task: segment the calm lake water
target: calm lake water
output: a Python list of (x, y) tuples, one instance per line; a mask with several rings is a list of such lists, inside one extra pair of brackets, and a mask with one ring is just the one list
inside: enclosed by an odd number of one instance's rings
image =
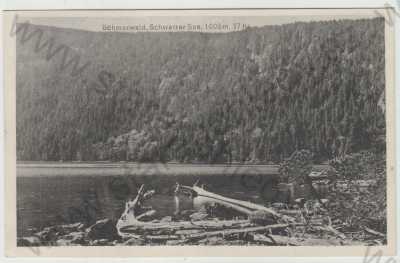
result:
[(258, 203), (265, 205), (269, 202), (279, 201), (283, 198), (275, 188), (277, 181), (277, 171), (275, 166), (249, 166), (197, 165), (160, 165), (157, 169), (152, 165), (122, 164), (64, 164), (55, 163), (51, 164), (19, 164), (17, 168), (17, 236), (28, 235), (31, 228), (40, 229), (47, 226), (68, 223), (81, 222), (92, 223), (99, 219), (105, 218), (116, 219), (120, 217), (127, 199), (135, 196), (140, 185), (145, 184), (147, 189), (154, 189), (157, 193), (145, 204), (152, 206), (157, 212), (156, 217), (160, 218), (167, 215), (171, 215), (178, 210), (184, 210), (193, 209), (192, 201), (188, 198), (180, 198), (178, 203), (173, 192), (176, 181), (185, 185), (192, 185), (198, 180), (203, 184), (207, 190), (226, 196)]

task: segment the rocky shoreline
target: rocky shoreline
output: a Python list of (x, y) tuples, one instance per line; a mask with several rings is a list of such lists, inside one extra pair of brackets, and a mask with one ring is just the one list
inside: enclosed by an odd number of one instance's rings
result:
[(154, 235), (151, 239), (147, 239), (145, 235), (143, 236), (120, 237), (115, 226), (115, 222), (109, 219), (103, 219), (88, 227), (81, 223), (78, 223), (45, 227), (40, 231), (28, 236), (17, 238), (17, 246), (21, 247), (72, 246), (126, 246), (159, 245), (218, 245), (277, 246), (287, 245), (291, 246), (296, 245), (326, 246), (359, 245), (377, 245), (373, 240), (377, 238), (376, 233), (369, 233), (370, 238), (363, 237), (361, 242), (360, 238), (340, 237), (336, 236), (331, 233), (327, 235), (326, 230), (318, 231), (312, 231), (315, 233), (300, 234), (299, 228), (292, 236), (285, 236), (282, 229), (273, 230), (269, 236), (271, 239), (264, 238), (265, 236), (254, 233), (239, 235), (239, 234), (208, 237), (191, 242), (179, 239), (171, 240), (162, 239), (160, 234), (160, 239), (154, 239)]
[(40, 232), (35, 232), (30, 236), (21, 237), (17, 239), (17, 246), (65, 246), (82, 245), (93, 246), (95, 245), (110, 246), (125, 242), (118, 235), (117, 230), (113, 221), (109, 219), (103, 219), (96, 222), (96, 223), (88, 227), (81, 223), (77, 223), (51, 226), (43, 228)]
[[(34, 232), (29, 236), (19, 237), (17, 240), (17, 246), (22, 247), (58, 246), (110, 246), (155, 245), (162, 245), (158, 240), (149, 241), (138, 237), (120, 237), (115, 226), (115, 222), (109, 219), (103, 219), (96, 222), (96, 223), (86, 228), (83, 223), (77, 223), (51, 226), (43, 228), (42, 231)], [(210, 245), (227, 244), (227, 241), (222, 238), (216, 237), (215, 238), (211, 238), (206, 241), (199, 241), (198, 244)], [(229, 242), (233, 245), (249, 244), (248, 242), (241, 240), (230, 240)], [(177, 239), (172, 242), (167, 242), (167, 245), (183, 245)]]

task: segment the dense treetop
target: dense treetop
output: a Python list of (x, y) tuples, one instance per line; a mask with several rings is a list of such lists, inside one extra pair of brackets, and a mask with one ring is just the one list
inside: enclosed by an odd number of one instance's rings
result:
[(247, 29), (243, 31), (226, 33), (204, 33), (184, 32), (162, 33), (130, 33), (92, 32), (30, 25), (29, 30), (43, 30), (43, 40), (54, 38), (54, 50), (60, 44), (70, 47), (69, 56), (80, 55), (80, 64), (91, 63), (77, 74), (71, 74), (72, 64), (65, 68), (60, 67), (62, 57), (61, 53), (47, 59), (48, 46), (36, 52), (37, 36), (24, 42), (19, 32), (17, 36), (17, 160), (110, 160), (208, 162), (266, 162), (282, 160), (297, 149), (308, 149), (321, 160), (345, 153), (376, 147), (385, 138), (384, 19), (370, 19), (298, 23)]

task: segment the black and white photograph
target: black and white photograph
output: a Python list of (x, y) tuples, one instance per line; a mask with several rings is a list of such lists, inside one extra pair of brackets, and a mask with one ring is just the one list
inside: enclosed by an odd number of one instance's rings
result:
[(127, 246), (218, 246), (267, 247), (286, 246), (347, 247), (387, 246), (388, 242), (388, 140), (387, 27), (391, 26), (384, 9), (350, 14), (278, 14), (219, 15), (206, 13), (185, 15), (184, 9), (173, 15), (111, 15), (85, 16), (71, 12), (66, 16), (14, 14), (4, 31), (15, 43), (15, 146), (16, 159), (15, 242), (17, 247)]

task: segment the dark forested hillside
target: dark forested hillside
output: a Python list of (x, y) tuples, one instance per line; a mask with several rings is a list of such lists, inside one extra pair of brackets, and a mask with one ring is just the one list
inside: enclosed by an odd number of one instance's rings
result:
[(55, 48), (60, 44), (70, 47), (70, 55), (80, 55), (80, 64), (91, 63), (78, 74), (71, 75), (72, 66), (64, 69), (60, 68), (61, 54), (48, 58), (48, 47), (36, 49), (36, 36), (24, 42), (19, 32), (17, 36), (17, 160), (121, 160), (144, 161), (219, 162), (265, 162), (281, 160), (297, 149), (309, 149), (321, 160), (340, 154), (376, 147), (385, 135), (384, 64), (384, 19), (367, 19), (302, 23), (248, 29), (244, 31), (227, 33), (199, 33), (187, 32), (165, 33), (126, 33), (92, 32), (30, 25), (29, 30), (41, 29), (44, 39), (54, 38)]

